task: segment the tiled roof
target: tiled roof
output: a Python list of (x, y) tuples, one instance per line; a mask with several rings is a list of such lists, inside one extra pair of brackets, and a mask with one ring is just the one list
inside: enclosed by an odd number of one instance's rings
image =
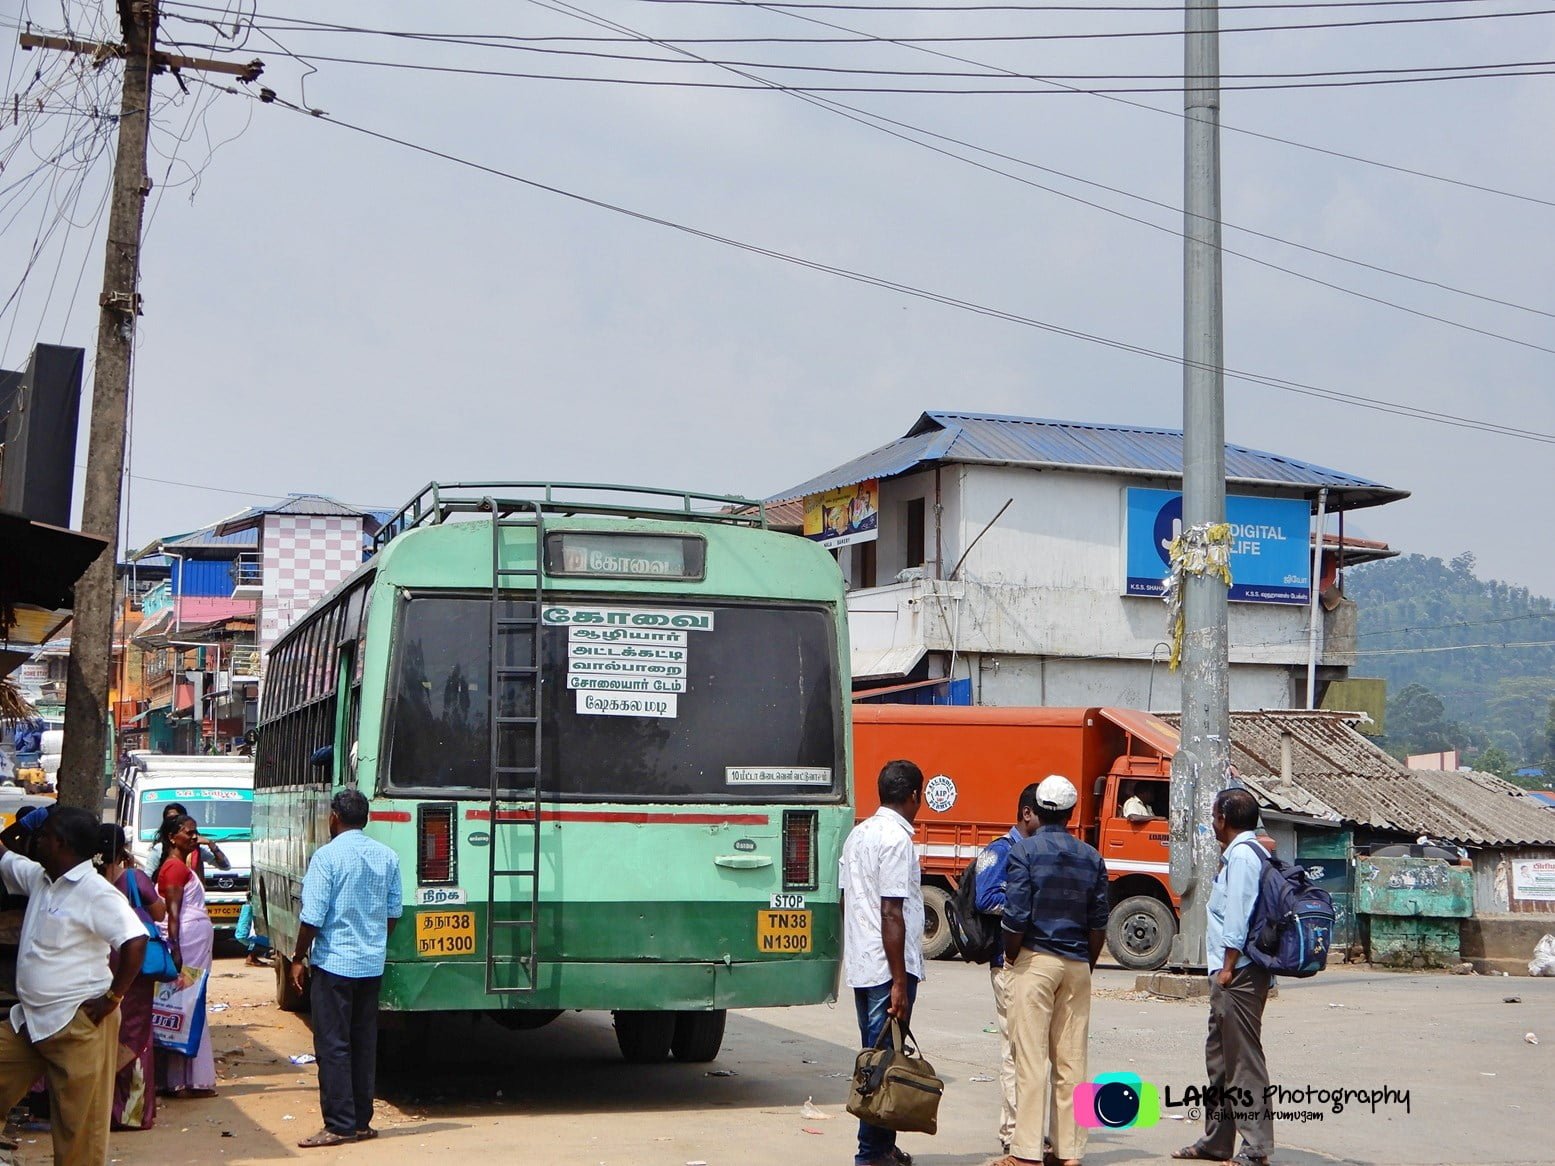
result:
[[(1355, 715), (1329, 712), (1268, 710), (1231, 713), (1232, 763), (1263, 804), (1272, 810), (1451, 841), (1468, 846), (1555, 845), (1555, 818), (1519, 788), (1485, 773), (1409, 770), (1355, 729)], [(1291, 778), (1281, 777), (1281, 741), (1289, 736), (1292, 754)], [(1161, 714), (1163, 720), (1177, 726), (1179, 714)]]
[[(873, 478), (895, 476), (926, 462), (974, 463), (1126, 474), (1158, 478), (1181, 478), (1183, 430), (1061, 421), (1032, 418), (945, 412), (925, 412), (904, 437), (773, 496), (774, 501), (818, 493)], [(1349, 509), (1377, 505), (1407, 497), (1407, 492), (1336, 470), (1228, 443), (1225, 448), (1227, 483), (1238, 487), (1288, 488), (1313, 497), (1324, 486), (1330, 490), (1329, 509)]]

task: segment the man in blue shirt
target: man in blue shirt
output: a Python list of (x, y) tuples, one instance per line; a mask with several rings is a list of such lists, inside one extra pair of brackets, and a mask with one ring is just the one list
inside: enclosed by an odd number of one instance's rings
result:
[[(976, 887), (976, 909), (980, 914), (1002, 915), (1005, 910), (1008, 860), (1011, 850), (1016, 843), (1034, 833), (1040, 825), (1036, 815), (1037, 782), (1024, 788), (1018, 797), (1016, 822), (1007, 834), (989, 843), (979, 855), (974, 868)], [(1002, 946), (991, 959), (991, 979), (1001, 1046), (1000, 1084), (1002, 1097), (999, 1137), (1002, 1152), (1008, 1154), (1014, 1133), (1017, 1098), (1017, 1077), (1010, 1040), (1008, 1020), (1009, 982)]]
[(293, 988), (303, 991), (304, 963), (311, 956), (312, 968), (310, 997), (324, 1130), (297, 1143), (304, 1148), (331, 1146), (378, 1136), (371, 1124), (375, 1080), (378, 998), (388, 939), (403, 911), (399, 860), (392, 849), (366, 837), (362, 830), (369, 820), (369, 802), (360, 791), (347, 787), (331, 799), (330, 841), (313, 855), (305, 875), (298, 941), (290, 969)]
[[(1211, 984), (1206, 1060), (1208, 1086), (1220, 1104), (1205, 1103), (1205, 1133), (1199, 1141), (1173, 1154), (1173, 1158), (1230, 1161), (1242, 1166), (1266, 1166), (1273, 1143), (1271, 1118), (1264, 1094), (1269, 1078), (1261, 1041), (1261, 1020), (1271, 983), (1271, 975), (1243, 954), (1249, 940), (1249, 925), (1258, 896), (1264, 859), (1256, 831), (1259, 809), (1253, 795), (1243, 787), (1222, 790), (1214, 799), (1212, 824), (1224, 855), (1207, 906), (1206, 955)], [(1242, 1149), (1232, 1158), (1238, 1129), (1242, 1135)]]
[(1079, 1164), (1085, 1150), (1086, 1132), (1075, 1120), (1073, 1094), (1086, 1075), (1091, 973), (1104, 944), (1109, 902), (1107, 872), (1098, 851), (1068, 833), (1067, 824), (1078, 794), (1070, 780), (1053, 774), (1038, 785), (1035, 798), (1038, 830), (1014, 844), (1008, 860), (1006, 898), (1002, 924), (1010, 981), (1010, 1032), (1017, 1077), (1016, 1127), (1010, 1153), (999, 1166), (1041, 1162), (1044, 1157), (1042, 1136), (1051, 1079), (1054, 1126), (1051, 1138), (1054, 1156), (1067, 1166)]

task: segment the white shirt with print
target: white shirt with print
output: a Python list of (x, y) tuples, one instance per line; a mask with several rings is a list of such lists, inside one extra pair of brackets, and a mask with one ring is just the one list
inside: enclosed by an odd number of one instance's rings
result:
[(924, 911), (918, 856), (913, 844), (913, 825), (893, 810), (882, 806), (873, 816), (855, 826), (845, 842), (839, 864), (839, 882), (844, 904), (844, 972), (847, 985), (854, 988), (876, 987), (892, 979), (881, 935), (881, 898), (902, 898), (906, 938), (905, 963), (907, 973), (921, 981), (924, 977), (922, 946)]

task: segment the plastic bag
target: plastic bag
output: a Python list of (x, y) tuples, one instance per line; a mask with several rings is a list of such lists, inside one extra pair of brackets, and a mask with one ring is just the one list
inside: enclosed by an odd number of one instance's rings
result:
[(1548, 934), (1543, 936), (1536, 946), (1534, 955), (1529, 965), (1529, 976), (1546, 976), (1555, 977), (1555, 935)]
[(198, 1050), (205, 1026), (207, 973), (205, 969), (185, 966), (177, 979), (158, 984), (153, 999), (152, 1021), (153, 1037), (157, 1047), (192, 1057)]

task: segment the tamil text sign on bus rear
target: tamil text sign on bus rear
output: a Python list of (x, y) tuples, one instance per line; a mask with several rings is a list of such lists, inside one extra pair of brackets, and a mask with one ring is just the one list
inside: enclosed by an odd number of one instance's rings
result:
[(646, 609), (557, 606), (542, 609), (542, 622), (549, 626), (568, 628), (567, 687), (576, 692), (576, 709), (579, 714), (637, 717), (673, 718), (678, 715), (678, 696), (686, 692), (691, 631), (713, 631), (714, 613), (706, 610)]

